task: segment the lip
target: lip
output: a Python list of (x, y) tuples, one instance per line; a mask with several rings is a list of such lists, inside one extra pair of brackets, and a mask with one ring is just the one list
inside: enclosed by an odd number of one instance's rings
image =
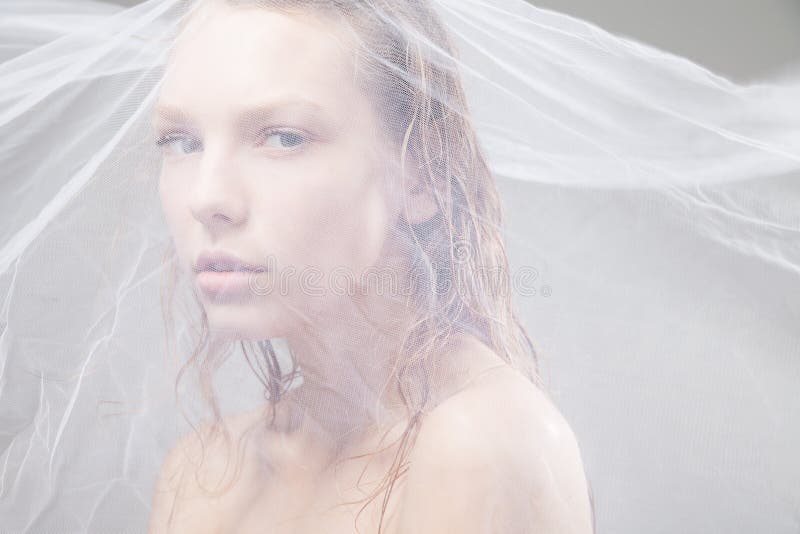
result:
[(218, 252), (204, 251), (198, 257), (193, 267), (197, 285), (207, 296), (216, 300), (225, 297), (244, 297), (254, 293), (251, 287), (251, 280), (254, 273), (264, 273), (267, 267), (249, 262), (225, 252)]
[(210, 252), (204, 251), (198, 257), (193, 268), (196, 273), (207, 271), (212, 272), (262, 272), (266, 267), (248, 262), (231, 254), (223, 252)]

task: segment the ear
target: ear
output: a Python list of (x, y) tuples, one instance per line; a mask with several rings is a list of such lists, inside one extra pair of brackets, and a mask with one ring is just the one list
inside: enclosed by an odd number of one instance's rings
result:
[(410, 224), (420, 224), (432, 218), (438, 211), (438, 207), (435, 196), (435, 192), (430, 183), (430, 179), (426, 174), (426, 170), (424, 166), (418, 165), (414, 157), (412, 166), (406, 168), (404, 178), (405, 182), (404, 193), (404, 214)]

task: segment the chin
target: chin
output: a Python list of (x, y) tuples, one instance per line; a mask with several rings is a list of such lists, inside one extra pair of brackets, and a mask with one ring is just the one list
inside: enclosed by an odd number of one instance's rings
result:
[(254, 303), (225, 303), (211, 302), (204, 305), (211, 333), (218, 337), (227, 338), (234, 340), (246, 340), (255, 341), (284, 336), (288, 325), (282, 323), (288, 313), (276, 306), (266, 306), (264, 302)]

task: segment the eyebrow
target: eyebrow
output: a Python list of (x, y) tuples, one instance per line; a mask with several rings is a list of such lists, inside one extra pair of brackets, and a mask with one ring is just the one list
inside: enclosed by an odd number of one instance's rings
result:
[(180, 108), (174, 106), (158, 104), (154, 109), (152, 117), (154, 119), (160, 118), (172, 122), (192, 122), (188, 114)]
[[(314, 118), (327, 115), (324, 110), (319, 104), (312, 101), (299, 99), (287, 99), (269, 103), (250, 106), (244, 108), (237, 113), (235, 123), (239, 126), (245, 126), (254, 121), (271, 119), (280, 114), (295, 113)], [(194, 122), (189, 112), (177, 106), (165, 104), (159, 104), (154, 109), (153, 119), (159, 119), (177, 123), (190, 123)]]

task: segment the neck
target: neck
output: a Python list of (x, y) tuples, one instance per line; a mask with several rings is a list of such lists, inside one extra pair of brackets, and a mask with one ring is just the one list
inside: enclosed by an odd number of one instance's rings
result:
[(331, 459), (339, 457), (370, 435), (394, 427), (406, 414), (405, 405), (399, 391), (397, 367), (402, 352), (404, 339), (412, 324), (412, 313), (406, 303), (371, 294), (355, 298), (349, 295), (334, 307), (335, 311), (322, 318), (315, 317), (315, 321), (288, 338), (289, 346), (302, 371), (303, 383), (290, 392), (279, 404), (283, 404), (284, 429), (317, 446), (323, 446)]

